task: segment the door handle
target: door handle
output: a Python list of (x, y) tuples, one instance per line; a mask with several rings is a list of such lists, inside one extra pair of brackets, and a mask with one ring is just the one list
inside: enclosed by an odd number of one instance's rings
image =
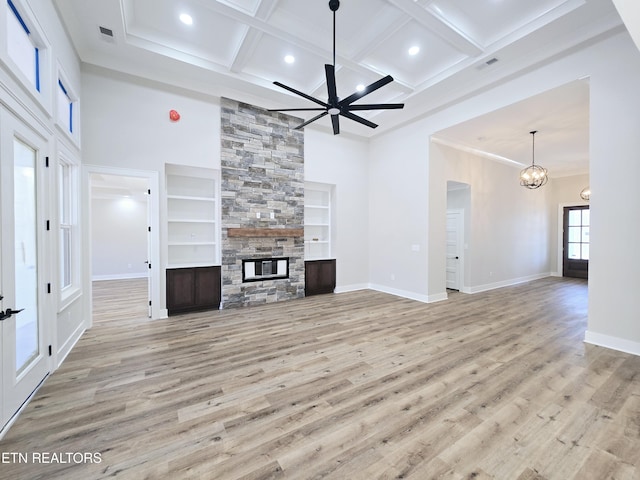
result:
[(25, 309), (12, 310), (11, 308), (7, 308), (6, 312), (4, 311), (0, 311), (0, 321), (2, 321), (11, 317), (12, 315), (17, 314), (24, 310)]

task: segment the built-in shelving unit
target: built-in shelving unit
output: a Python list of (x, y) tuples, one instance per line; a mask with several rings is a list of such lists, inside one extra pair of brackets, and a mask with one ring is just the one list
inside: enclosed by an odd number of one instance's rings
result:
[(305, 254), (305, 296), (332, 293), (336, 288), (336, 262), (332, 246), (332, 214), (334, 186), (328, 184), (305, 182), (305, 205), (304, 232)]
[(166, 164), (165, 168), (166, 178), (167, 260), (166, 270), (167, 308), (170, 315), (194, 311), (220, 308), (221, 290), (219, 198), (220, 177), (218, 171), (211, 169)]
[(305, 183), (304, 230), (305, 254), (305, 260), (327, 259), (332, 258), (331, 225), (331, 213), (332, 185), (309, 182)]
[(167, 268), (199, 267), (216, 265), (220, 263), (219, 258), (219, 239), (220, 233), (218, 195), (219, 185), (219, 175), (217, 171), (210, 169), (172, 165), (166, 165), (167, 236)]

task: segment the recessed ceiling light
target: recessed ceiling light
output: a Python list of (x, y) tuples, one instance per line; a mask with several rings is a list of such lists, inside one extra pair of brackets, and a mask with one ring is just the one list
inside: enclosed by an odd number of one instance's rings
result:
[(420, 47), (418, 46), (413, 46), (408, 49), (408, 51), (409, 55), (413, 55), (411, 56), (418, 54), (420, 50)]
[(295, 62), (295, 57), (292, 55), (287, 55), (284, 57), (284, 61), (287, 63), (291, 64)]
[(362, 84), (358, 84), (356, 87), (356, 91), (360, 92), (364, 90), (365, 88), (366, 87)]
[(193, 23), (193, 19), (190, 15), (186, 13), (181, 13), (183, 14), (180, 14), (179, 18), (184, 24), (188, 25), (192, 25)]

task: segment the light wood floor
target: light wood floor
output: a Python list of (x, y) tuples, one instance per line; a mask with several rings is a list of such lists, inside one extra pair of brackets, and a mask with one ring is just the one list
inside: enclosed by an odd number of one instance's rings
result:
[(48, 380), (1, 443), (1, 452), (100, 452), (100, 464), (0, 464), (0, 477), (4, 479), (260, 479), (506, 479), (511, 480), (640, 479), (640, 357), (583, 344), (587, 310), (585, 281), (549, 278), (525, 284), (473, 295), (453, 294), (447, 302), (425, 304), (371, 291), (321, 296), (245, 309), (178, 316), (153, 322), (143, 318), (104, 318), (85, 334), (63, 365)]
[(137, 279), (107, 280), (96, 281), (92, 282), (93, 316), (94, 323), (99, 323), (103, 321), (109, 321), (112, 319), (122, 319), (142, 317), (148, 317), (148, 303), (149, 299), (148, 290), (148, 279), (144, 278)]

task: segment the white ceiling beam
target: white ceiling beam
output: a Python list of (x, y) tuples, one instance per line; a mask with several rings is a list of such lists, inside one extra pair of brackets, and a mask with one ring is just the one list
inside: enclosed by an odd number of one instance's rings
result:
[[(238, 49), (235, 53), (229, 69), (235, 73), (240, 73), (245, 67), (247, 63), (255, 51), (263, 35), (262, 31), (252, 28), (248, 28)], [(256, 12), (255, 17), (265, 22), (268, 21), (279, 0), (262, 0), (260, 3)]]
[(412, 0), (386, 0), (426, 28), (463, 53), (471, 57), (475, 57), (483, 53), (483, 48), (466, 34), (460, 30), (445, 18), (433, 12), (422, 7)]
[[(271, 25), (263, 19), (251, 16), (218, 2), (213, 2), (209, 0), (193, 0), (205, 8), (237, 21), (250, 27), (301, 48), (320, 57), (331, 58), (332, 52), (316, 45), (312, 43), (299, 38)], [(336, 61), (345, 67), (365, 75), (380, 75), (380, 72), (367, 66), (337, 54)], [(408, 92), (413, 92), (413, 87), (406, 84), (398, 83), (402, 89)]]
[(612, 0), (615, 6), (623, 20), (625, 25), (636, 45), (640, 50), (640, 4), (635, 0)]

